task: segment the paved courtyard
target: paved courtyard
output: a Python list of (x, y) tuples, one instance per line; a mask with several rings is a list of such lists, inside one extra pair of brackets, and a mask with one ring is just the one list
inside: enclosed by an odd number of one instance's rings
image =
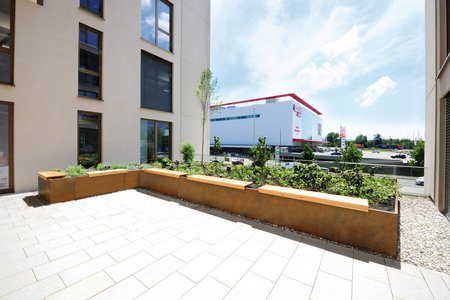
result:
[(32, 193), (0, 196), (0, 299), (122, 299), (133, 298), (148, 299), (344, 299), (450, 299), (450, 275), (409, 265), (299, 234), (280, 228), (276, 228), (170, 198), (133, 190), (53, 205), (31, 207), (38, 203)]

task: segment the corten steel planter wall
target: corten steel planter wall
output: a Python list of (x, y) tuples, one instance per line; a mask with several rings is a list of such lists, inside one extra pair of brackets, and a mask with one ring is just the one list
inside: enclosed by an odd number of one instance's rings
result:
[(187, 175), (187, 173), (172, 171), (161, 169), (152, 168), (150, 169), (146, 169), (141, 171), (140, 178), (140, 187), (146, 189), (172, 196), (179, 197), (179, 189), (180, 191), (179, 183), (181, 178)]
[(39, 173), (38, 182), (39, 195), (49, 203), (53, 203), (62, 202), (90, 197), (120, 191), (131, 188), (135, 188), (139, 187), (139, 183), (140, 171), (113, 170), (101, 171), (88, 172), (87, 176), (61, 178), (64, 174), (52, 171)]
[(278, 187), (264, 186), (259, 189), (252, 189), (247, 186), (251, 183), (240, 181), (197, 175), (188, 176), (184, 173), (158, 169), (147, 169), (147, 170), (127, 172), (107, 175), (99, 174), (95, 177), (61, 178), (47, 179), (43, 176), (39, 176), (39, 194), (51, 203), (59, 202), (108, 193), (129, 188), (136, 187), (139, 178), (139, 187), (180, 198), (251, 218), (286, 227), (334, 241), (385, 254), (396, 257), (398, 253), (399, 229), (399, 204), (397, 200), (394, 212), (382, 211), (368, 208), (366, 200)]
[(75, 199), (75, 182), (76, 178), (44, 178), (40, 176), (38, 178), (38, 185), (39, 195), (45, 200), (50, 203), (55, 203), (69, 201)]

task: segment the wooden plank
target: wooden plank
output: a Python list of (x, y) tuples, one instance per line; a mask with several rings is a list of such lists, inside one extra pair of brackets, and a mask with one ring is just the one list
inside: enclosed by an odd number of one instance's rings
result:
[(64, 176), (66, 175), (60, 172), (54, 171), (45, 171), (43, 172), (39, 172), (38, 175), (39, 176), (45, 179), (54, 179), (66, 177)]
[(239, 189), (244, 190), (246, 186), (250, 185), (253, 182), (242, 181), (225, 178), (214, 177), (210, 176), (200, 175), (190, 175), (189, 177), (188, 175), (188, 180), (217, 185), (222, 186)]
[(333, 206), (366, 212), (368, 212), (368, 200), (366, 199), (357, 198), (316, 192), (301, 190), (283, 187), (276, 186), (264, 185), (257, 190), (261, 193), (272, 195), (316, 203)]
[(110, 170), (94, 171), (86, 172), (86, 174), (90, 177), (95, 177), (107, 175), (122, 174), (126, 173), (129, 171), (125, 169), (112, 169), (114, 170)]
[(147, 173), (165, 176), (170, 177), (179, 178), (182, 176), (184, 176), (188, 174), (184, 172), (182, 172), (169, 170), (156, 168), (150, 168), (142, 170)]

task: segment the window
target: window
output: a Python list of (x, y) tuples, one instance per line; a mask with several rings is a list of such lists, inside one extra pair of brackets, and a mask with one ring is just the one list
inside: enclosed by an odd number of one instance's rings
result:
[(101, 162), (101, 114), (97, 113), (78, 111), (78, 164), (80, 164), (87, 168), (90, 167), (95, 166)]
[(13, 75), (14, 33), (14, 16), (15, 0), (0, 0), (0, 82), (2, 83), (13, 84)]
[(101, 33), (86, 26), (80, 24), (79, 35), (79, 82), (78, 95), (95, 99), (101, 99)]
[(140, 144), (141, 148), (140, 153), (141, 151), (140, 159), (141, 163), (146, 163), (155, 161), (159, 160), (163, 158), (171, 158), (171, 123), (151, 120), (141, 119), (141, 140)]
[(84, 8), (93, 13), (96, 14), (101, 17), (103, 16), (103, 1), (101, 0), (80, 0), (80, 7)]
[(168, 112), (172, 112), (172, 64), (148, 53), (141, 51), (141, 107)]
[(141, 0), (141, 37), (146, 40), (168, 51), (172, 51), (172, 34), (171, 36), (172, 28), (172, 4), (163, 0)]
[(322, 124), (319, 123), (318, 126), (317, 134), (320, 136), (322, 135)]
[(230, 117), (212, 118), (211, 117), (210, 122), (226, 121), (235, 120), (251, 119), (256, 118), (260, 118), (260, 114), (256, 114), (254, 115), (248, 115), (238, 116)]

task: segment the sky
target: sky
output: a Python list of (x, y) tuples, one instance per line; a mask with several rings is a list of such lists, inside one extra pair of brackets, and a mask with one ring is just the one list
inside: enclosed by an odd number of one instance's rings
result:
[(370, 139), (378, 132), (385, 138), (403, 138), (424, 137), (425, 75), (424, 0), (215, 0), (211, 0), (211, 68), (219, 84), (219, 100), (223, 103), (293, 92), (322, 112), (323, 136), (332, 131), (339, 132), (340, 125), (345, 126), (349, 140), (362, 133)]

